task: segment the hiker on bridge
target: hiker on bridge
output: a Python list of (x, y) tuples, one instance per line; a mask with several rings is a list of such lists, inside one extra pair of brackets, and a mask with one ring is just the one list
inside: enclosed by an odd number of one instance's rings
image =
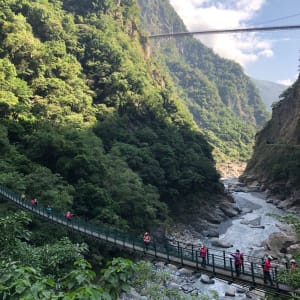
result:
[(202, 260), (201, 262), (201, 266), (205, 268), (206, 266), (206, 259), (208, 250), (203, 243), (202, 245), (201, 243), (199, 251), (200, 252), (200, 256)]
[(236, 252), (231, 254), (231, 255), (234, 259), (235, 269), (237, 278), (238, 277), (239, 277), (241, 272), (241, 268), (243, 264), (244, 260), (243, 253), (242, 254), (238, 248), (236, 251)]
[(151, 241), (151, 237), (149, 233), (147, 232), (146, 231), (143, 237), (143, 239), (146, 249), (148, 249), (148, 247)]
[(264, 283), (267, 284), (268, 280), (273, 287), (273, 282), (271, 276), (270, 271), (273, 266), (272, 267), (271, 261), (273, 258), (273, 257), (269, 255), (265, 255), (263, 263), (263, 267)]
[(297, 268), (297, 264), (295, 260), (296, 259), (291, 259), (290, 262), (290, 270), (293, 270)]
[(31, 201), (31, 205), (33, 206), (37, 206), (37, 199), (33, 198)]
[(48, 216), (52, 213), (52, 208), (48, 205), (46, 209)]
[(67, 211), (64, 215), (68, 221), (71, 221), (74, 215), (74, 214), (69, 211)]

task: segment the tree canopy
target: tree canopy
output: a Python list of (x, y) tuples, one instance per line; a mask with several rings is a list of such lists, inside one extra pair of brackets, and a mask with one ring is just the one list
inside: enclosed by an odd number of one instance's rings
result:
[(212, 149), (194, 122), (192, 117), (178, 96), (176, 87), (166, 71), (160, 69), (157, 62), (147, 58), (145, 48), (147, 39), (140, 28), (139, 9), (135, 1), (76, 1), (46, 0), (42, 1), (9, 0), (0, 2), (0, 78), (1, 158), (0, 183), (29, 197), (36, 197), (44, 204), (60, 210), (70, 210), (96, 223), (105, 223), (119, 228), (141, 230), (165, 223), (194, 211), (200, 211), (200, 205), (204, 203), (215, 205), (223, 192), (212, 156)]

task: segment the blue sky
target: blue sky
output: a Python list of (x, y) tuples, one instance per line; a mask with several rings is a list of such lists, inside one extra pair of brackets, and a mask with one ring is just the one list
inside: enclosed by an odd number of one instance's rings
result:
[[(221, 56), (227, 58), (232, 59), (241, 64), (248, 75), (257, 79), (267, 80), (280, 83), (289, 84), (293, 83), (297, 77), (300, 53), (300, 30), (294, 30), (292, 31), (278, 31), (251, 33), (208, 35), (197, 36), (201, 41)], [(217, 29), (239, 28), (243, 27), (262, 26), (300, 25), (300, 0), (187, 0), (169, 0), (190, 31)]]

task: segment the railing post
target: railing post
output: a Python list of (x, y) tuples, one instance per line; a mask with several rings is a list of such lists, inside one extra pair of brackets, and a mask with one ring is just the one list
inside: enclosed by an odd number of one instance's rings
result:
[(191, 249), (192, 253), (192, 261), (194, 261), (194, 245), (192, 243), (192, 251)]
[(196, 256), (195, 254), (196, 258), (196, 269), (199, 270), (199, 264), (197, 252), (196, 250)]
[(230, 267), (231, 273), (231, 277), (234, 278), (233, 265), (232, 258), (230, 258)]
[(255, 285), (255, 278), (254, 269), (254, 265), (252, 261), (251, 263), (251, 274), (253, 285)]
[(278, 271), (277, 273), (277, 267), (275, 267), (275, 278), (273, 278), (274, 282), (275, 280), (276, 286), (277, 291), (279, 288), (279, 284), (277, 280), (277, 275)]
[(170, 261), (169, 257), (169, 253), (168, 244), (166, 244), (167, 260)]
[(181, 265), (183, 265), (183, 250), (181, 246), (180, 251)]
[(223, 251), (223, 259), (224, 265), (224, 269), (226, 269), (226, 254), (224, 250)]
[(180, 250), (180, 244), (178, 240), (177, 243), (177, 248), (178, 256), (179, 258)]
[(212, 256), (212, 261), (213, 271), (214, 276), (215, 274), (215, 258), (213, 253)]
[(209, 265), (209, 249), (207, 249), (207, 265)]

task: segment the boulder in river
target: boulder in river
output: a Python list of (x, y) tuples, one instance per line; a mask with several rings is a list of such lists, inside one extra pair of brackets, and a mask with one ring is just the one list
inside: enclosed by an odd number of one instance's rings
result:
[(212, 245), (213, 246), (223, 248), (229, 248), (233, 246), (232, 244), (227, 242), (223, 240), (217, 239), (212, 239), (211, 243)]
[(284, 253), (287, 253), (287, 249), (292, 245), (294, 244), (297, 239), (295, 233), (291, 232), (292, 233), (282, 232), (276, 232), (272, 234), (271, 234), (267, 240), (265, 241), (265, 245), (270, 252), (272, 254), (277, 257), (283, 256)]
[(209, 212), (207, 213), (205, 219), (209, 222), (215, 224), (220, 224), (225, 218), (224, 214), (219, 208), (217, 209), (213, 212), (209, 213)]
[(222, 205), (220, 208), (226, 216), (231, 218), (237, 216), (240, 212), (237, 208), (232, 206), (228, 206)]
[(234, 297), (235, 297), (236, 289), (233, 287), (231, 286), (226, 290), (225, 295), (225, 296)]
[(178, 270), (178, 272), (180, 275), (184, 275), (189, 276), (193, 275), (194, 271), (195, 270), (190, 269), (182, 268)]
[(207, 235), (205, 236), (210, 237), (219, 237), (219, 233), (218, 230), (214, 229), (210, 229), (207, 231)]
[(214, 284), (215, 282), (213, 279), (209, 278), (210, 277), (205, 274), (202, 274), (200, 280), (202, 283), (207, 284)]

